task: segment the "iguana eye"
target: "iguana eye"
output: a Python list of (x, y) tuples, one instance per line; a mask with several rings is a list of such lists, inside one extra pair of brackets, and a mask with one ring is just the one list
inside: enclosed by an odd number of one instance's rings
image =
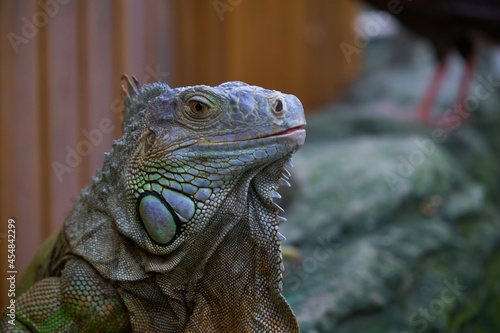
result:
[(193, 129), (206, 129), (217, 124), (217, 120), (227, 111), (228, 105), (228, 100), (227, 95), (221, 94), (209, 87), (203, 86), (195, 86), (180, 92), (175, 98), (175, 105), (178, 111), (176, 119), (184, 125)]
[(190, 110), (195, 114), (201, 115), (202, 114), (206, 112), (209, 108), (209, 106), (199, 101), (195, 100), (194, 100), (189, 103)]
[(199, 122), (205, 122), (212, 117), (214, 117), (218, 112), (215, 103), (208, 98), (202, 95), (198, 94), (199, 95), (190, 96), (184, 103), (184, 116), (192, 121)]

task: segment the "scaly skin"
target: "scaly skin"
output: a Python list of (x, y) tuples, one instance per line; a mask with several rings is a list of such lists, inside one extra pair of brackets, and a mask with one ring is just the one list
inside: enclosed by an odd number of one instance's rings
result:
[(51, 238), (27, 272), (22, 283), (23, 294), (16, 298), (16, 316), (13, 322), (5, 311), (0, 322), (0, 330), (11, 332), (116, 332), (125, 331), (148, 332), (298, 332), (299, 328), (293, 313), (281, 294), (282, 262), (280, 242), (278, 207), (272, 201), (280, 184), (287, 184), (285, 166), (305, 140), (305, 119), (300, 101), (295, 97), (238, 82), (227, 82), (216, 87), (200, 86), (171, 89), (167, 85), (158, 83), (143, 87), (127, 78), (128, 89), (124, 90), (125, 112), (122, 138), (116, 142), (90, 186), (83, 190), (60, 232)]

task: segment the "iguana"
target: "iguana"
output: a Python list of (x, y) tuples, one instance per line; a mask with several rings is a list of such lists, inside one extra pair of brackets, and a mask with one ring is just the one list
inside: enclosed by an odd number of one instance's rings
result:
[(299, 328), (294, 314), (281, 294), (283, 266), (280, 243), (284, 238), (278, 231), (278, 224), (286, 219), (278, 216), (280, 209), (272, 200), (280, 196), (276, 191), (280, 185), (289, 185), (286, 166), (291, 164), (291, 155), (303, 144), (305, 137), (303, 107), (297, 97), (239, 82), (227, 82), (215, 87), (201, 85), (174, 89), (161, 82), (142, 86), (137, 80), (125, 77), (123, 137), (113, 143), (113, 147), (88, 187), (83, 190), (61, 229), (45, 243), (34, 259), (17, 291), (15, 321), (5, 310), (0, 323), (0, 330), (11, 332), (297, 332)]

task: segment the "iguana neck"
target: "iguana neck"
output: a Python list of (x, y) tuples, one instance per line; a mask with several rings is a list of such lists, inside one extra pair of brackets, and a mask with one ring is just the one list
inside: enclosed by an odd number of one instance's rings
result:
[[(211, 260), (217, 261), (222, 253), (236, 251), (232, 247), (240, 248), (242, 244), (252, 245), (252, 261), (262, 266), (273, 261), (273, 275), (267, 279), (277, 287), (281, 273), (279, 269), (281, 261), (277, 233), (277, 209), (273, 206), (267, 189), (277, 189), (279, 179), (275, 176), (269, 180), (267, 173), (276, 173), (275, 168), (281, 169), (285, 162), (280, 160), (267, 167), (262, 166), (248, 171), (219, 193), (221, 203), (205, 229), (201, 231), (197, 238), (181, 246), (169, 256), (162, 256), (149, 253), (119, 232), (115, 226), (127, 219), (133, 218), (132, 213), (127, 208), (122, 179), (109, 179), (119, 174), (115, 169), (116, 163), (105, 163), (102, 169), (98, 171), (90, 186), (83, 190), (67, 220), (65, 231), (75, 255), (83, 257), (97, 269), (104, 276), (113, 280), (137, 280), (145, 278), (149, 273), (175, 271), (171, 273), (178, 276), (173, 280), (197, 282), (195, 278), (200, 274), (206, 274)], [(259, 241), (275, 239), (274, 248), (270, 250), (269, 243), (264, 244)], [(111, 154), (126, 147), (118, 143)], [(170, 279), (171, 274), (165, 274), (166, 280)], [(123, 150), (115, 155), (123, 155)], [(233, 265), (239, 264), (237, 259)]]
[[(223, 331), (249, 331), (265, 331), (270, 329), (263, 326), (259, 318), (276, 318), (277, 322), (281, 320), (292, 323), (290, 327), (295, 327), (295, 320), (291, 311), (281, 295), (282, 261), (277, 233), (278, 220), (277, 209), (271, 205), (269, 200), (259, 193), (261, 186), (256, 186), (255, 182), (262, 181), (263, 174), (257, 173), (241, 178), (228, 194), (220, 208), (196, 242), (190, 244), (190, 250), (182, 261), (190, 266), (181, 264), (169, 273), (162, 275), (159, 282), (165, 293), (171, 294), (177, 290), (191, 290), (184, 297), (187, 303), (186, 307), (191, 309), (190, 325), (195, 325), (198, 319), (203, 322), (204, 327), (217, 327)], [(264, 187), (277, 188), (278, 184), (268, 184)], [(283, 319), (284, 314), (288, 319)]]

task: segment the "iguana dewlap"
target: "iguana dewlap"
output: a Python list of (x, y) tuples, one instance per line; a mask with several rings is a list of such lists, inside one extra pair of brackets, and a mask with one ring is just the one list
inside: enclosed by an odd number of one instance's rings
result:
[(281, 184), (288, 184), (285, 166), (290, 163), (291, 155), (303, 144), (305, 119), (301, 102), (294, 96), (238, 82), (228, 82), (215, 87), (197, 86), (172, 89), (165, 84), (159, 83), (143, 86), (127, 79), (128, 88), (124, 92), (125, 111), (122, 138), (116, 141), (90, 186), (83, 190), (60, 231), (46, 242), (29, 268), (17, 292), (15, 322), (4, 312), (0, 324), (1, 331), (25, 332), (298, 332), (299, 328), (294, 314), (281, 294), (281, 285), (283, 265), (280, 250), (282, 235), (278, 233), (278, 224), (285, 219), (278, 216), (279, 208), (273, 201)]

